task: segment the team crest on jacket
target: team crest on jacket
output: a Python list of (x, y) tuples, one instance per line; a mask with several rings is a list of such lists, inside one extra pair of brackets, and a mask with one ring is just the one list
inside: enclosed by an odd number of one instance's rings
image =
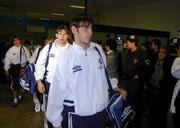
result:
[(103, 67), (103, 61), (100, 57), (98, 60), (99, 64), (99, 67), (97, 68), (102, 69)]
[(49, 54), (49, 57), (55, 57), (55, 55), (53, 54)]
[(73, 73), (78, 72), (76, 71), (81, 71), (82, 69), (83, 68), (79, 65), (75, 65), (73, 68)]

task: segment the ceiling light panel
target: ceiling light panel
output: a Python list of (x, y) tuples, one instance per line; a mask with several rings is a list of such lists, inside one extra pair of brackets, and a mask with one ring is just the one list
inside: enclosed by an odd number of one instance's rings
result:
[(85, 6), (77, 5), (71, 5), (68, 7), (80, 9), (85, 9)]

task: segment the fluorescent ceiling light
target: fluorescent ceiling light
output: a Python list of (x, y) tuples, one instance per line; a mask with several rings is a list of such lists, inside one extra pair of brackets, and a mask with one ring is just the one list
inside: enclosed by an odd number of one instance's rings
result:
[(45, 20), (49, 21), (51, 19), (49, 18), (42, 18), (44, 17), (38, 19), (43, 20)]
[(72, 5), (68, 6), (72, 8), (85, 9), (85, 7), (84, 6), (74, 5)]
[(63, 13), (51, 13), (51, 15), (61, 16), (65, 16), (64, 15)]

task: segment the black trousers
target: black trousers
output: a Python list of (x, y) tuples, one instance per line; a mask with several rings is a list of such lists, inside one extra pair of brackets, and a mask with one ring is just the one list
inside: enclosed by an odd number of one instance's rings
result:
[(130, 103), (130, 104), (135, 112), (136, 113), (134, 118), (132, 122), (128, 127), (135, 128), (141, 128), (141, 120), (142, 104), (141, 106), (142, 100), (141, 96), (142, 94), (142, 88), (143, 83), (141, 79), (125, 79), (124, 81), (123, 79), (124, 88), (127, 90), (128, 94), (128, 99)]
[(149, 118), (149, 127), (152, 128), (161, 128), (160, 126), (161, 122), (160, 124), (161, 120), (161, 107), (160, 109), (161, 104), (159, 103), (161, 103), (160, 98), (160, 89), (158, 88), (154, 88), (156, 87), (149, 89), (148, 94), (148, 102)]

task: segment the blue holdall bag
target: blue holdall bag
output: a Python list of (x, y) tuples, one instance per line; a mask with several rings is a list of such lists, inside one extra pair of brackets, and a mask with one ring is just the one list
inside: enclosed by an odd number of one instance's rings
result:
[(20, 83), (23, 88), (28, 91), (32, 93), (34, 93), (36, 91), (36, 87), (37, 83), (34, 75), (35, 69), (35, 64), (33, 63), (28, 64), (25, 68), (25, 71), (21, 78), (20, 79)]
[[(107, 79), (107, 81), (109, 88), (109, 101), (107, 106), (106, 109), (107, 114), (108, 118), (108, 123), (111, 122), (114, 128), (126, 128), (126, 127), (131, 120), (132, 120), (135, 115), (135, 112), (129, 104), (128, 100), (123, 100), (123, 99), (120, 93), (117, 92), (112, 89), (112, 86), (109, 78), (108, 75), (107, 69), (106, 68), (104, 63), (105, 74)], [(101, 58), (102, 59), (103, 59), (99, 50), (96, 46), (95, 48), (96, 50), (99, 54)]]
[(126, 128), (126, 127), (128, 124), (133, 118), (135, 114), (134, 110), (131, 107), (128, 103), (126, 103), (128, 102), (123, 100), (121, 95), (118, 93), (114, 92), (114, 93), (110, 98), (108, 105), (106, 108), (107, 113), (108, 117), (108, 118), (112, 124), (113, 124), (114, 128)]
[[(37, 92), (37, 84), (36, 79), (34, 74), (35, 70), (35, 65), (39, 55), (41, 48), (40, 48), (38, 52), (37, 56), (34, 63), (29, 63), (25, 68), (25, 70), (23, 74), (19, 80), (22, 87), (26, 90), (32, 93)], [(52, 42), (51, 44), (49, 44), (48, 52), (47, 54), (47, 58), (45, 64), (45, 68), (46, 70), (49, 60), (49, 56), (50, 50), (52, 46)]]

